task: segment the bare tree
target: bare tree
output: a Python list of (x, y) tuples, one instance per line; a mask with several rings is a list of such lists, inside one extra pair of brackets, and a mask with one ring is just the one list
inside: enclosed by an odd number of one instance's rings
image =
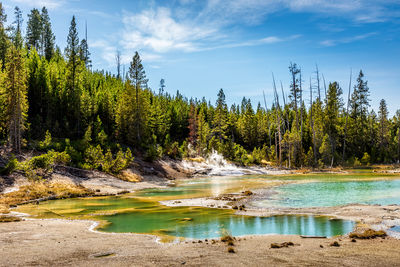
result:
[[(279, 161), (279, 166), (283, 165), (282, 164), (282, 153), (281, 142), (282, 138), (281, 129), (281, 111), (279, 103), (279, 97), (276, 89), (276, 85), (274, 76), (272, 73), (273, 81), (274, 93), (277, 113), (277, 120), (278, 138), (278, 146), (276, 147), (279, 147), (279, 157), (277, 154), (277, 157)], [(276, 141), (276, 138), (275, 139)]]
[(352, 79), (352, 70), (350, 70), (349, 88), (348, 93), (348, 97), (346, 111), (345, 127), (344, 130), (343, 146), (342, 163), (343, 165), (345, 161), (345, 150), (346, 146), (347, 130), (348, 118), (350, 102), (351, 85)]
[(117, 70), (117, 77), (119, 80), (120, 76), (121, 60), (121, 53), (118, 49), (116, 52), (115, 60), (116, 58)]
[(313, 134), (313, 145), (314, 163), (315, 166), (316, 162), (316, 149), (315, 140), (316, 140), (314, 127), (313, 114), (313, 104), (312, 87), (312, 82), (310, 77), (310, 123)]

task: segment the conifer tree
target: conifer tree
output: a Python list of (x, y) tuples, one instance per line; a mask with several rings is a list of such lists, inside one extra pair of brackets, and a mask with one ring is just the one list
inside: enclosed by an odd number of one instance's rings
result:
[(383, 98), (380, 102), (378, 114), (379, 124), (379, 135), (378, 140), (380, 155), (380, 160), (381, 162), (385, 162), (387, 157), (389, 141), (390, 136), (389, 132), (388, 111), (387, 107), (386, 102)]
[(135, 109), (135, 114), (136, 136), (139, 143), (141, 139), (141, 123), (142, 121), (140, 116), (141, 112), (140, 107), (140, 90), (147, 87), (147, 81), (145, 71), (140, 57), (138, 52), (136, 51), (130, 64), (129, 73), (129, 77), (131, 82), (134, 86), (135, 90), (135, 104), (134, 111)]
[(13, 24), (14, 24), (13, 29), (12, 40), (14, 45), (17, 49), (21, 49), (23, 45), (23, 41), (22, 32), (21, 34), (23, 20), (22, 15), (22, 11), (18, 8), (20, 7), (15, 7), (15, 11), (14, 12), (15, 16), (15, 20)]
[(2, 71), (4, 71), (5, 67), (6, 61), (7, 48), (9, 47), (9, 39), (6, 33), (6, 31), (5, 24), (7, 20), (7, 16), (5, 13), (2, 3), (0, 1), (0, 66)]
[(336, 146), (338, 142), (339, 128), (339, 111), (342, 106), (342, 102), (340, 98), (342, 91), (337, 82), (329, 84), (327, 95), (325, 108), (324, 115), (324, 131), (327, 135), (329, 139), (330, 151), (330, 166), (332, 167), (334, 163), (334, 159), (336, 151)]
[(43, 7), (41, 11), (42, 30), (41, 37), (41, 50), (42, 48), (41, 54), (45, 56), (46, 60), (50, 61), (54, 53), (55, 47), (55, 37), (52, 31), (50, 19), (48, 12), (46, 8), (47, 7)]
[(218, 96), (216, 103), (216, 107), (212, 124), (213, 126), (212, 133), (214, 137), (218, 140), (220, 145), (227, 139), (227, 134), (226, 136), (228, 126), (227, 121), (227, 108), (225, 100), (225, 95), (223, 90), (222, 87), (219, 91)]
[(28, 14), (28, 19), (26, 33), (26, 40), (27, 46), (29, 50), (36, 49), (39, 53), (43, 50), (41, 48), (42, 40), (42, 35), (43, 27), (42, 18), (40, 13), (38, 9), (35, 8), (31, 10), (30, 14)]
[(7, 102), (6, 101), (7, 111), (6, 110), (7, 115), (9, 138), (9, 143), (15, 152), (20, 153), (22, 144), (22, 135), (25, 128), (26, 115), (28, 106), (26, 94), (26, 73), (23, 51), (13, 46), (9, 49), (7, 60), (6, 69), (5, 91)]
[(66, 101), (66, 114), (68, 117), (69, 128), (73, 125), (75, 126), (75, 133), (79, 134), (80, 130), (80, 91), (77, 83), (80, 70), (80, 66), (81, 62), (79, 56), (79, 39), (76, 24), (75, 16), (73, 16), (70, 24), (69, 33), (67, 37), (67, 46), (65, 49), (65, 53), (67, 60), (67, 76)]

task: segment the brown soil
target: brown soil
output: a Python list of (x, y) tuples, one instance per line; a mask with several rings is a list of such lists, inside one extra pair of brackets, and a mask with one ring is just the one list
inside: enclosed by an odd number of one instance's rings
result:
[[(146, 235), (134, 234), (110, 234), (94, 232), (87, 230), (93, 222), (81, 221), (47, 220), (29, 220), (20, 222), (0, 224), (0, 266), (31, 266), (35, 265), (46, 266), (150, 266), (176, 266), (180, 265), (193, 266), (240, 266), (244, 265), (259, 266), (378, 266), (399, 266), (400, 260), (400, 240), (389, 238), (384, 239), (364, 240), (353, 242), (349, 238), (317, 239), (303, 239), (298, 236), (289, 236), (275, 235), (240, 237), (235, 243), (234, 249), (235, 253), (228, 253), (226, 243), (216, 240), (210, 240), (199, 243), (185, 242), (174, 244), (164, 244), (156, 242), (155, 237)], [(286, 247), (279, 249), (272, 249), (270, 244), (289, 242), (300, 245)], [(335, 241), (339, 243), (340, 247), (329, 246)]]

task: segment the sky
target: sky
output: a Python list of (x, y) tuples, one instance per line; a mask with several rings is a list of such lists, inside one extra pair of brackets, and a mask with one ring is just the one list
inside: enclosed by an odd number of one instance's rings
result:
[(307, 89), (306, 102), (310, 81), (315, 88), (316, 78), (316, 65), (327, 83), (337, 81), (347, 97), (351, 70), (353, 85), (361, 68), (371, 91), (371, 106), (376, 112), (381, 98), (386, 98), (391, 116), (400, 106), (400, 0), (204, 0), (172, 0), (166, 1), (146, 0), (7, 0), (2, 2), (8, 16), (8, 24), (14, 20), (13, 9), (18, 5), (23, 12), (25, 25), (30, 9), (44, 6), (48, 8), (57, 44), (64, 51), (72, 14), (76, 16), (80, 38), (84, 38), (86, 23), (89, 48), (94, 70), (102, 69), (116, 73), (115, 55), (117, 50), (121, 52), (122, 61), (127, 71), (135, 50), (141, 55), (151, 89), (158, 91), (160, 79), (165, 79), (166, 91), (173, 94), (178, 90), (187, 97), (204, 97), (214, 103), (219, 89), (223, 87), (228, 104), (240, 103), (243, 97), (250, 98), (255, 107), (259, 101), (264, 107), (263, 90), (266, 96), (266, 103), (269, 108), (273, 101), (272, 72), (278, 83), (282, 82), (285, 93), (289, 90), (290, 76), (288, 67), (291, 62), (298, 64), (302, 70), (303, 88)]

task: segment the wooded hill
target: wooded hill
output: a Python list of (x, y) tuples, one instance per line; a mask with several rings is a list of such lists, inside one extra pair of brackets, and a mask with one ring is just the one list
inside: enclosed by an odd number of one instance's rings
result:
[(160, 89), (149, 88), (144, 68), (137, 52), (133, 55), (129, 70), (124, 77), (120, 71), (120, 53), (116, 53), (116, 74), (92, 69), (88, 44), (84, 38), (80, 41), (73, 16), (67, 38), (67, 46), (63, 51), (56, 46), (47, 9), (32, 9), (27, 20), (26, 36), (21, 36), (22, 12), (16, 7), (14, 22), (9, 25), (0, 2), (0, 140), (17, 154), (23, 149), (49, 151), (61, 153), (69, 164), (85, 168), (107, 169), (105, 160), (112, 164), (119, 159), (122, 169), (132, 157), (130, 150), (150, 161), (165, 156), (173, 158), (204, 156), (215, 149), (231, 161), (241, 164), (258, 164), (265, 160), (277, 165), (292, 167), (311, 166), (316, 167), (398, 162), (400, 155), (400, 110), (390, 119), (385, 100), (381, 99), (378, 114), (370, 109), (369, 88), (362, 70), (352, 85), (340, 85), (336, 82), (325, 83), (317, 68), (314, 76), (308, 79), (303, 78), (299, 65), (290, 62), (288, 74), (291, 78), (290, 88), (286, 88), (273, 82), (274, 94), (274, 103), (269, 109), (259, 103), (255, 107), (250, 99), (244, 98), (241, 103), (227, 107), (224, 91), (220, 88), (215, 105), (204, 99), (189, 99), (178, 92), (171, 94), (167, 92), (164, 79), (160, 83)]

